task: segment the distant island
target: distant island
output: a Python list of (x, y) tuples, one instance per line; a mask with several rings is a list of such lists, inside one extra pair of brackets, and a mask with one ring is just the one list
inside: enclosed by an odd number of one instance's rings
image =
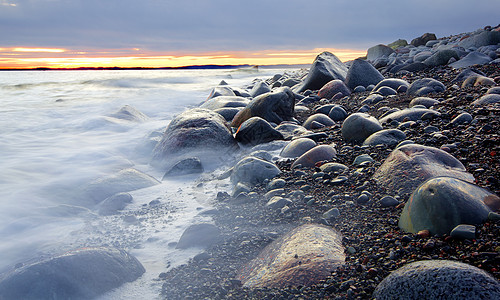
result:
[(175, 67), (108, 67), (89, 67), (67, 68), (54, 68), (46, 67), (26, 68), (12, 69), (4, 68), (0, 68), (0, 71), (70, 71), (75, 70), (75, 71), (98, 70), (184, 70), (188, 70), (192, 69), (196, 70), (209, 69), (238, 69), (245, 68), (258, 70), (260, 68), (301, 68), (305, 67), (309, 68), (310, 65), (288, 65), (284, 64), (276, 65), (255, 65), (244, 64), (240, 65), (195, 65)]

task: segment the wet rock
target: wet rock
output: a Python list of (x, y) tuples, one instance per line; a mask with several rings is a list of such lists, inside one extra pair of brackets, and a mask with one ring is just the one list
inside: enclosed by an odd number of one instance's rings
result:
[(178, 176), (192, 174), (202, 173), (204, 169), (203, 168), (202, 164), (199, 158), (195, 157), (191, 157), (189, 158), (183, 159), (178, 162), (171, 167), (164, 175), (162, 180), (164, 180), (169, 177), (173, 177)]
[(348, 70), (346, 77), (345, 82), (348, 87), (353, 90), (359, 86), (366, 87), (371, 84), (376, 85), (385, 78), (373, 65), (366, 61), (361, 59), (355, 59), (352, 63)]
[(243, 122), (239, 128), (235, 135), (235, 139), (239, 142), (245, 145), (255, 145), (269, 142), (275, 140), (280, 140), (284, 139), (283, 135), (278, 131), (273, 128), (267, 121), (259, 117), (252, 117)]
[(374, 87), (373, 91), (377, 91), (379, 89), (384, 86), (392, 88), (394, 90), (398, 91), (399, 88), (400, 90), (400, 87), (405, 87), (407, 88), (411, 85), (406, 81), (401, 79), (393, 78), (389, 78), (381, 81)]
[(372, 178), (388, 190), (401, 190), (401, 192), (410, 193), (421, 184), (428, 179), (433, 177), (442, 176), (456, 177), (471, 182), (475, 181), (473, 175), (468, 173), (460, 161), (445, 151), (432, 147), (415, 144), (409, 144), (397, 148), (391, 153), (375, 173)]
[(11, 272), (0, 280), (0, 299), (23, 299), (27, 300), (52, 299), (92, 299), (125, 283), (134, 281), (144, 273), (145, 269), (137, 259), (124, 251), (113, 248), (99, 247), (89, 247), (67, 252), (62, 255), (53, 257), (39, 262), (28, 264)]
[(382, 144), (386, 145), (391, 147), (396, 145), (403, 140), (406, 139), (406, 134), (398, 129), (385, 129), (374, 133), (364, 140), (363, 145), (368, 146), (374, 146)]
[(333, 54), (329, 52), (323, 52), (317, 56), (315, 60), (311, 66), (308, 74), (303, 83), (296, 87), (294, 91), (299, 93), (308, 90), (306, 89), (314, 90), (318, 90), (331, 80), (338, 79), (344, 81), (347, 74), (347, 67)]
[(379, 58), (383, 57), (387, 57), (393, 53), (395, 51), (391, 48), (382, 44), (379, 44), (368, 49), (367, 52), (367, 60), (371, 61), (373, 62)]
[(500, 94), (488, 94), (484, 95), (478, 99), (471, 103), (474, 106), (483, 106), (485, 105), (499, 103), (500, 101)]
[(382, 208), (392, 207), (396, 206), (400, 203), (398, 200), (391, 196), (383, 196), (379, 201), (379, 203)]
[(223, 155), (228, 151), (238, 148), (236, 142), (228, 125), (222, 116), (210, 110), (195, 108), (186, 111), (175, 117), (168, 126), (161, 140), (154, 149), (153, 156), (151, 164), (158, 167), (166, 168), (174, 161), (187, 157), (191, 157), (195, 156), (200, 158), (209, 160), (215, 156), (219, 157)]
[(335, 124), (335, 122), (326, 115), (325, 114), (317, 113), (319, 114), (314, 114), (307, 118), (305, 122), (304, 122), (302, 126), (307, 129), (313, 129), (313, 123), (315, 122), (320, 124), (324, 127), (328, 127), (336, 125)]
[(422, 105), (426, 107), (427, 108), (429, 108), (439, 103), (441, 103), (437, 100), (432, 98), (426, 97), (418, 97), (413, 99), (412, 99), (409, 105), (409, 107), (412, 107), (418, 105)]
[(407, 108), (409, 109), (405, 109), (391, 113), (387, 115), (386, 115), (379, 120), (381, 124), (385, 123), (389, 123), (391, 121), (395, 120), (399, 122), (402, 122), (403, 120), (412, 121), (417, 121), (422, 118), (423, 115), (427, 113), (431, 113), (435, 115), (435, 116), (439, 116), (441, 114), (438, 112), (433, 110), (421, 108)]
[(334, 105), (336, 106), (332, 107), (328, 114), (329, 118), (333, 120), (334, 121), (343, 121), (348, 115), (346, 111), (340, 106), (338, 105)]
[(304, 167), (314, 167), (318, 162), (331, 160), (335, 157), (337, 153), (334, 147), (327, 145), (319, 145), (309, 150), (298, 158), (293, 164), (292, 169), (300, 165)]
[(442, 92), (446, 89), (444, 85), (444, 84), (439, 81), (432, 78), (423, 78), (415, 81), (410, 85), (406, 93), (410, 96), (422, 96), (431, 93), (435, 93)]
[(479, 52), (477, 51), (473, 51), (463, 58), (455, 62), (450, 64), (453, 68), (464, 68), (478, 64), (485, 64), (489, 63), (492, 59), (487, 55)]
[(99, 215), (105, 216), (110, 215), (117, 214), (119, 211), (124, 209), (127, 205), (133, 201), (133, 197), (128, 193), (118, 193), (107, 198), (101, 202), (98, 206), (98, 211)]
[(183, 233), (180, 238), (176, 246), (176, 249), (185, 249), (193, 247), (204, 247), (209, 246), (215, 243), (220, 240), (220, 231), (217, 226), (207, 223), (202, 223), (189, 226)]
[(255, 157), (245, 157), (236, 164), (233, 169), (230, 179), (233, 184), (239, 183), (243, 183), (252, 186), (262, 183), (266, 179), (271, 179), (281, 173), (281, 171), (274, 164)]
[[(327, 83), (318, 91), (318, 95), (320, 98), (331, 99), (335, 96), (336, 97), (342, 97), (350, 95), (351, 93), (349, 89), (344, 83), (342, 80), (334, 79), (336, 80), (332, 80)], [(336, 96), (339, 92), (342, 96)]]
[(445, 260), (428, 260), (414, 262), (404, 266), (393, 272), (388, 276), (378, 285), (372, 296), (377, 299), (421, 299), (425, 298), (430, 299), (442, 298), (451, 299), (498, 299), (500, 296), (500, 285), (499, 281), (484, 271), (473, 266), (464, 263)]
[(130, 105), (125, 105), (117, 112), (109, 116), (116, 118), (133, 122), (143, 122), (148, 120), (149, 118), (144, 114)]
[(252, 117), (260, 117), (269, 122), (279, 124), (284, 121), (288, 121), (293, 120), (295, 97), (290, 88), (286, 87), (281, 87), (267, 93), (260, 95), (252, 100), (248, 105), (235, 116), (231, 124), (232, 127), (239, 127), (243, 122)]
[(345, 120), (342, 125), (341, 132), (344, 139), (349, 142), (360, 144), (369, 136), (374, 133), (383, 129), (378, 120), (370, 115), (363, 113), (355, 113), (348, 116)]
[(500, 94), (500, 86), (496, 86), (498, 87), (493, 87), (488, 89), (486, 94)]
[(451, 230), (450, 236), (453, 238), (462, 239), (475, 239), (476, 237), (476, 227), (472, 225), (462, 224), (460, 224)]
[(214, 110), (224, 108), (242, 108), (247, 106), (250, 101), (246, 98), (237, 96), (218, 96), (209, 99), (202, 103), (199, 108)]
[(219, 108), (221, 109), (216, 109), (213, 111), (221, 115), (227, 122), (231, 122), (234, 117), (241, 109), (239, 108)]
[(448, 177), (436, 177), (426, 181), (415, 190), (406, 204), (401, 214), (399, 222), (399, 227), (405, 231), (415, 233), (421, 230), (427, 229), (432, 234), (449, 234), (453, 228), (460, 224), (479, 224), (486, 221), (491, 208), (500, 206), (500, 198), (493, 194), (471, 183), (459, 179)]
[(287, 122), (283, 122), (278, 126), (274, 128), (274, 129), (278, 131), (282, 134), (284, 139), (287, 140), (291, 139), (294, 137), (309, 133), (311, 133), (311, 132), (302, 126), (294, 123)]
[(292, 141), (281, 151), (280, 156), (284, 157), (293, 158), (299, 157), (317, 145), (316, 142), (311, 139), (307, 138), (299, 138), (297, 139)]
[(242, 282), (244, 287), (253, 288), (283, 288), (289, 286), (306, 286), (314, 284), (327, 277), (335, 268), (343, 263), (345, 258), (340, 235), (330, 228), (318, 225), (306, 224), (294, 229), (270, 244), (259, 254), (257, 258), (248, 263), (239, 273), (238, 278)]

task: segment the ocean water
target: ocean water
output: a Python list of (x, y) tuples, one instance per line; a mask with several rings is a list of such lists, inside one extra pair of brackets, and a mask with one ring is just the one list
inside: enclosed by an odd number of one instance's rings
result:
[[(46, 71), (0, 71), (0, 272), (4, 272), (16, 265), (39, 260), (74, 248), (108, 245), (125, 249), (138, 258), (148, 271), (141, 278), (105, 295), (102, 299), (154, 299), (162, 286), (154, 280), (162, 272), (185, 262), (202, 250), (196, 248), (180, 251), (171, 246), (189, 225), (201, 222), (210, 222), (210, 217), (202, 213), (208, 210), (218, 191), (230, 191), (229, 181), (203, 180), (203, 176), (185, 176), (164, 181), (160, 185), (131, 192), (134, 199), (120, 214), (112, 216), (99, 216), (93, 209), (79, 208), (77, 190), (92, 180), (115, 173), (122, 169), (133, 167), (161, 180), (163, 174), (149, 166), (150, 154), (142, 150), (148, 134), (165, 128), (173, 117), (187, 108), (194, 107), (206, 99), (212, 88), (224, 80), (234, 87), (241, 87), (257, 78), (266, 78), (284, 71), (274, 69), (256, 73), (234, 70)], [(126, 104), (149, 116), (145, 122), (134, 122), (110, 117)]]

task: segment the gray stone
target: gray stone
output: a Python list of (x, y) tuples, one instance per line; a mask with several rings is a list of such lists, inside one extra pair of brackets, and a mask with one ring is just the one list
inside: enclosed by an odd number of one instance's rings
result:
[(385, 45), (381, 44), (368, 48), (367, 53), (367, 60), (374, 62), (377, 59), (383, 57), (387, 57), (393, 53), (395, 53), (393, 49)]
[(227, 122), (231, 122), (234, 117), (241, 109), (242, 108), (232, 108), (228, 107), (230, 108), (222, 108), (216, 109), (213, 111), (221, 115)]
[(294, 88), (294, 91), (299, 93), (304, 91), (308, 89), (313, 90), (318, 90), (331, 80), (338, 79), (344, 81), (347, 74), (347, 67), (333, 54), (329, 52), (323, 52), (317, 56), (315, 60), (311, 66), (308, 74), (303, 83)]
[(224, 108), (242, 108), (247, 106), (250, 101), (246, 98), (237, 96), (219, 96), (208, 99), (200, 105), (200, 108), (208, 109), (210, 110), (214, 110)]
[(426, 60), (427, 58), (431, 57), (433, 53), (430, 51), (424, 51), (417, 53), (413, 58), (413, 60), (416, 62), (422, 62)]
[(252, 186), (262, 183), (266, 179), (271, 179), (280, 174), (282, 172), (274, 164), (255, 157), (245, 157), (236, 164), (232, 171), (230, 179), (233, 184), (240, 182)]
[(320, 113), (316, 114), (309, 116), (303, 124), (302, 126), (307, 129), (313, 129), (312, 127), (312, 123), (315, 122), (317, 122), (325, 126), (326, 127), (334, 126), (335, 124), (335, 122), (326, 115), (324, 114), (323, 114)]
[(286, 181), (284, 179), (278, 178), (270, 181), (267, 185), (267, 189), (270, 190), (280, 189), (284, 187), (286, 185)]
[(193, 247), (204, 247), (209, 246), (215, 243), (220, 240), (220, 231), (218, 227), (212, 224), (206, 223), (201, 223), (189, 226), (183, 233), (180, 238), (176, 246), (177, 249), (185, 249)]
[(374, 93), (377, 93), (383, 96), (396, 95), (397, 93), (397, 91), (389, 87), (385, 86), (381, 86), (381, 87), (374, 91)]
[(409, 105), (409, 107), (412, 107), (418, 105), (422, 105), (426, 107), (427, 108), (429, 108), (439, 103), (441, 103), (437, 100), (432, 98), (426, 97), (418, 97), (413, 99), (412, 99)]
[(398, 200), (391, 196), (383, 196), (379, 201), (380, 206), (384, 208), (397, 206), (397, 205), (401, 203)]
[(302, 155), (292, 164), (292, 169), (300, 165), (303, 167), (314, 167), (318, 162), (331, 160), (335, 157), (337, 153), (334, 147), (327, 145), (318, 145), (308, 151)]
[(349, 142), (359, 144), (363, 143), (366, 138), (372, 134), (383, 129), (383, 128), (377, 119), (365, 113), (355, 113), (348, 116), (345, 120), (342, 125), (341, 132), (344, 139)]
[(290, 88), (286, 87), (281, 87), (267, 93), (260, 95), (255, 98), (242, 110), (235, 116), (231, 124), (232, 127), (238, 127), (249, 118), (257, 116), (262, 118), (269, 122), (279, 124), (284, 121), (289, 121), (293, 120), (295, 97)]
[(398, 89), (402, 86), (409, 88), (408, 87), (411, 85), (406, 81), (401, 79), (393, 78), (389, 78), (381, 81), (374, 87), (373, 91), (377, 91), (380, 87), (385, 86), (392, 88), (394, 90), (398, 91)]
[(286, 206), (290, 205), (293, 202), (289, 199), (278, 196), (273, 196), (266, 204), (266, 206), (274, 210), (279, 210)]
[(267, 84), (267, 83), (261, 80), (257, 82), (256, 82), (250, 91), (250, 95), (255, 98), (256, 97), (263, 94), (267, 93), (271, 91), (271, 89)]
[(243, 122), (238, 129), (235, 135), (235, 139), (239, 142), (246, 145), (255, 145), (269, 142), (275, 140), (280, 140), (284, 139), (283, 135), (278, 131), (273, 128), (267, 121), (259, 117), (252, 117)]
[(330, 111), (336, 105), (332, 104), (325, 104), (327, 105), (322, 105), (318, 107), (317, 106), (314, 110), (315, 113), (321, 113), (327, 115), (328, 115)]
[(371, 84), (376, 85), (385, 78), (373, 65), (366, 61), (361, 59), (355, 59), (352, 63), (348, 70), (346, 77), (345, 82), (348, 87), (353, 90), (358, 86), (366, 87)]
[(451, 58), (458, 60), (460, 59), (456, 52), (456, 51), (450, 49), (448, 50), (439, 50), (423, 61), (424, 64), (428, 66), (433, 67), (444, 65), (446, 65)]
[(410, 96), (422, 96), (431, 93), (436, 93), (445, 91), (446, 88), (445, 88), (444, 84), (439, 81), (432, 78), (423, 78), (415, 81), (410, 85), (406, 93)]
[(341, 98), (345, 96), (349, 96), (351, 93), (349, 89), (344, 83), (342, 80), (335, 79), (330, 81), (323, 86), (318, 92), (318, 97), (326, 99)]
[(367, 162), (372, 162), (375, 160), (368, 154), (362, 154), (357, 156), (356, 156), (353, 162), (353, 165), (357, 166)]
[(368, 146), (374, 146), (382, 144), (390, 147), (395, 146), (400, 142), (406, 138), (405, 133), (398, 129), (385, 129), (374, 133), (364, 140), (363, 145)]
[(473, 266), (459, 262), (444, 260), (426, 260), (424, 261), (419, 261), (408, 264), (394, 271), (379, 283), (373, 294), (373, 298), (382, 300), (397, 299), (410, 299), (414, 300), (421, 299), (500, 299), (500, 285), (499, 281), (485, 271)]
[(327, 220), (333, 220), (339, 216), (340, 216), (340, 212), (338, 208), (333, 208), (323, 213), (322, 217)]
[(143, 122), (148, 120), (149, 118), (144, 114), (133, 107), (129, 105), (125, 105), (117, 112), (109, 116), (116, 118), (133, 122)]
[(450, 64), (453, 68), (464, 68), (475, 65), (480, 65), (489, 63), (489, 62), (493, 60), (488, 55), (481, 53), (477, 51), (473, 51), (463, 58), (455, 62)]
[(328, 114), (329, 118), (333, 120), (334, 121), (343, 121), (348, 115), (346, 111), (340, 106), (339, 105), (335, 105), (329, 112)]
[(223, 117), (217, 113), (206, 109), (195, 108), (186, 111), (177, 116), (171, 121), (161, 139), (153, 151), (153, 158), (151, 164), (161, 168), (167, 168), (173, 162), (183, 158), (196, 156), (204, 160), (210, 160), (214, 157), (222, 157), (225, 153), (233, 150), (237, 148), (237, 144), (228, 125)]
[(222, 82), (222, 81), (220, 82), (225, 84), (220, 84), (212, 89), (207, 99), (207, 100), (213, 98), (220, 96), (236, 96), (236, 95), (232, 89), (229, 86), (228, 87), (226, 82)]
[(124, 209), (127, 205), (133, 201), (133, 197), (128, 193), (118, 193), (107, 198), (101, 202), (98, 206), (98, 211), (99, 215), (104, 215), (102, 216), (117, 214), (119, 211)]
[(481, 32), (473, 35), (469, 37), (464, 39), (458, 43), (458, 46), (462, 47), (466, 49), (471, 48), (478, 48), (482, 46), (490, 45), (494, 45), (500, 43), (500, 32), (496, 31), (483, 31)]
[(288, 140), (301, 135), (310, 133), (312, 132), (308, 130), (302, 126), (294, 123), (288, 122), (283, 122), (278, 126), (274, 128), (276, 130), (280, 132), (285, 140)]
[(323, 172), (328, 173), (341, 173), (348, 169), (348, 167), (340, 163), (325, 163), (320, 166), (320, 170)]
[(354, 93), (361, 93), (366, 91), (366, 88), (363, 86), (356, 86), (353, 90)]
[(292, 141), (284, 148), (283, 149), (280, 154), (281, 157), (291, 158), (295, 158), (300, 156), (316, 146), (316, 142), (311, 139), (307, 138), (299, 138), (297, 139)]
[(415, 233), (421, 230), (427, 229), (432, 234), (450, 234), (451, 230), (460, 224), (480, 224), (487, 220), (489, 212), (494, 210), (500, 207), (500, 198), (492, 193), (473, 184), (462, 180), (450, 177), (435, 177), (426, 181), (415, 190), (406, 204), (401, 214), (399, 222), (399, 227), (405, 231)]
[(476, 228), (474, 225), (460, 224), (451, 230), (450, 236), (454, 238), (461, 239), (475, 239), (476, 237)]
[(493, 87), (488, 89), (486, 94), (499, 94), (500, 96), (500, 86), (496, 86), (498, 87)]
[(288, 78), (290, 79), (286, 79), (282, 84), (282, 86), (285, 86), (292, 87), (302, 82), (298, 79), (294, 78)]
[(0, 281), (0, 298), (7, 299), (39, 300), (44, 299), (92, 299), (124, 284), (135, 280), (145, 272), (144, 268), (136, 258), (124, 251), (113, 248), (97, 247), (88, 247), (71, 251), (36, 263), (29, 263), (5, 275)]
[(390, 122), (393, 120), (397, 120), (395, 121), (401, 122), (405, 120), (412, 121), (416, 121), (420, 120), (425, 113), (432, 113), (437, 116), (441, 115), (438, 112), (430, 109), (418, 108), (409, 108), (403, 110), (397, 111), (384, 116), (379, 120), (381, 124)]
[(296, 228), (269, 244), (256, 258), (245, 265), (240, 271), (237, 278), (242, 281), (244, 287), (251, 288), (284, 288), (290, 286), (307, 286), (318, 283), (330, 275), (332, 270), (344, 263), (345, 258), (341, 235), (332, 229), (324, 226), (310, 224), (306, 224)]
[(204, 169), (203, 168), (202, 164), (199, 158), (195, 157), (189, 157), (191, 158), (186, 158), (179, 161), (172, 166), (164, 175), (162, 180), (164, 180), (169, 177), (181, 176), (184, 175), (202, 173)]
[(427, 42), (432, 40), (436, 40), (437, 39), (435, 34), (433, 33), (426, 33), (421, 36), (412, 40), (410, 44), (416, 47), (426, 45)]
[(463, 112), (465, 113), (462, 113), (453, 119), (451, 120), (450, 124), (454, 126), (462, 124), (469, 124), (473, 119), (472, 115), (469, 114), (469, 113)]
[(471, 103), (474, 106), (483, 106), (485, 105), (499, 103), (500, 101), (500, 94), (488, 94), (484, 95), (478, 99)]
[(369, 96), (365, 98), (362, 102), (363, 105), (371, 105), (376, 104), (381, 101), (384, 100), (384, 96), (383, 96), (379, 94), (370, 94)]
[(446, 176), (459, 178), (471, 182), (475, 181), (473, 175), (468, 173), (462, 163), (445, 151), (432, 147), (415, 144), (409, 144), (397, 148), (391, 153), (375, 173), (372, 178), (379, 184), (389, 190), (398, 191), (399, 189), (403, 193), (411, 193), (421, 184), (429, 178), (440, 176)]

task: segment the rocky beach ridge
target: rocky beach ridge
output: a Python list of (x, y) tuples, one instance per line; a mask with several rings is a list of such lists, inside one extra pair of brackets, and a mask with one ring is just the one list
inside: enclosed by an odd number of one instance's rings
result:
[[(159, 274), (157, 281), (162, 284), (161, 298), (172, 299), (386, 299), (399, 298), (495, 299), (500, 297), (500, 223), (499, 172), (500, 30), (498, 26), (442, 38), (428, 32), (408, 43), (404, 40), (369, 48), (366, 57), (343, 63), (334, 54), (325, 52), (318, 55), (309, 69), (282, 73), (267, 79), (256, 79), (246, 87), (233, 87), (222, 81), (199, 107), (188, 110), (174, 118), (163, 133), (151, 133), (144, 149), (150, 149), (152, 166), (164, 171), (166, 177), (201, 173), (218, 161), (223, 170), (201, 175), (197, 184), (203, 186), (207, 181), (224, 180), (231, 182), (232, 192), (220, 191), (213, 201), (214, 208), (200, 213), (212, 216), (214, 222), (197, 224), (188, 228), (173, 248), (205, 247), (204, 251), (185, 264)], [(53, 299), (94, 297), (140, 276), (145, 270), (136, 259), (124, 251), (111, 248), (98, 247), (75, 251), (37, 263), (22, 265), (0, 279), (0, 298), (44, 298)], [(133, 200), (127, 192), (157, 184), (159, 180), (133, 169), (125, 169), (111, 177), (99, 179), (82, 188), (82, 202), (102, 215), (118, 214)], [(130, 120), (142, 119), (143, 115), (132, 107), (125, 107), (115, 117)], [(37, 279), (38, 274), (51, 277), (32, 288), (25, 284)], [(73, 278), (57, 276), (61, 268), (76, 270)], [(77, 273), (84, 274), (83, 288), (71, 281), (81, 281)], [(88, 288), (98, 282), (99, 290)]]

